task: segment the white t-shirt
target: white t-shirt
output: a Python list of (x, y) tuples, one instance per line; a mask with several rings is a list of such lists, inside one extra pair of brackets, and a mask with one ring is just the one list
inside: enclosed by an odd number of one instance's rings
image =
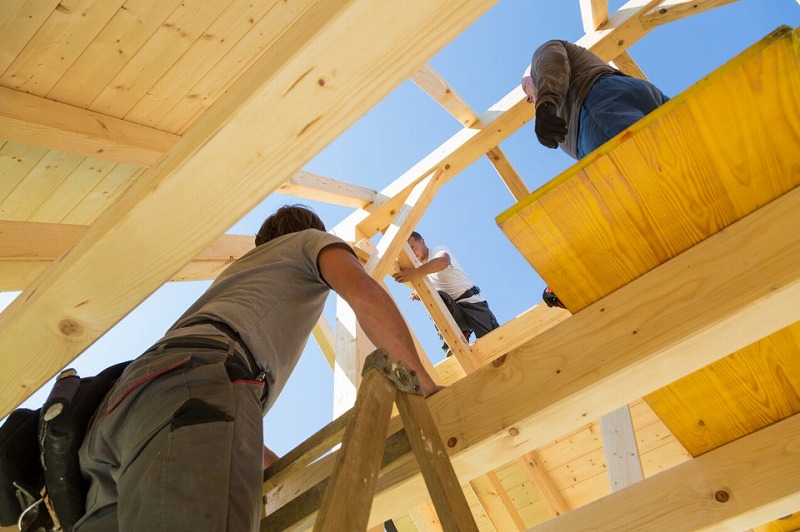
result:
[[(446, 247), (442, 246), (436, 246), (429, 249), (429, 261), (447, 254), (450, 256), (450, 265), (438, 272), (434, 273), (428, 275), (434, 286), (437, 290), (442, 290), (455, 299), (475, 285), (465, 273), (458, 262)], [(485, 301), (480, 295), (476, 295), (463, 299), (459, 302), (465, 302), (472, 303)]]

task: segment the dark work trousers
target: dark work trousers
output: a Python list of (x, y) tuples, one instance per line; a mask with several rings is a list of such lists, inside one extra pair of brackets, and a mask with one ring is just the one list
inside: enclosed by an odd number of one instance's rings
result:
[(211, 349), (168, 348), (162, 351), (146, 353), (131, 364), (101, 405), (80, 450), (80, 466), (90, 482), (86, 515), (76, 524), (75, 531), (168, 531), (183, 530), (212, 531), (258, 531), (262, 506), (262, 464), (263, 432), (260, 400), (264, 383), (250, 380), (231, 380), (226, 368), (227, 352)]
[(496, 318), (489, 308), (488, 303), (485, 301), (474, 303), (459, 301), (455, 301), (450, 295), (443, 291), (438, 291), (439, 294), (449, 311), (453, 315), (455, 322), (468, 340), (473, 331), (478, 339), (491, 331), (499, 327)]

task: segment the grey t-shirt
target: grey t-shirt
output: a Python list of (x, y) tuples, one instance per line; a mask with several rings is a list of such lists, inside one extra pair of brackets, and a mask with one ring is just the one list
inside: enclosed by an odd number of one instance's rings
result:
[(202, 320), (214, 320), (224, 322), (237, 332), (250, 350), (262, 370), (268, 370), (273, 378), (265, 411), (269, 408), (279, 394), (300, 357), (309, 335), (321, 314), (330, 288), (320, 274), (317, 262), (318, 254), (329, 245), (341, 246), (352, 253), (352, 249), (341, 239), (325, 232), (310, 229), (282, 236), (255, 248), (231, 264), (169, 330), (166, 337), (182, 336), (186, 334), (219, 334), (214, 328), (208, 325), (183, 326)]

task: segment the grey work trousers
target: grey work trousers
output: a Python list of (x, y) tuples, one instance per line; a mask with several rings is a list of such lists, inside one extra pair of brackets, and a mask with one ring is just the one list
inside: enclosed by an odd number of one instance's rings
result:
[(245, 380), (231, 382), (226, 369), (227, 352), (208, 349), (174, 349), (145, 353), (130, 365), (100, 407), (79, 452), (81, 469), (90, 480), (86, 515), (75, 525), (78, 532), (111, 531), (257, 531), (262, 507), (263, 449), (262, 415), (260, 399), (264, 383)]

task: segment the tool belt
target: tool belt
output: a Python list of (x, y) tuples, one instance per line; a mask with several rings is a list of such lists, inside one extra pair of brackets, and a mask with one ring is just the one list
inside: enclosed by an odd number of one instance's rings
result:
[(17, 524), (21, 530), (63, 530), (69, 532), (85, 511), (85, 500), (88, 489), (79, 466), (78, 452), (92, 417), (104, 398), (130, 362), (124, 362), (108, 368), (94, 377), (80, 378), (73, 369), (61, 371), (44, 406), (37, 410), (19, 409), (14, 411), (0, 429), (0, 526)]
[(467, 290), (454, 300), (455, 301), (457, 302), (470, 297), (480, 294), (480, 288), (476, 286), (473, 286), (473, 287)]

